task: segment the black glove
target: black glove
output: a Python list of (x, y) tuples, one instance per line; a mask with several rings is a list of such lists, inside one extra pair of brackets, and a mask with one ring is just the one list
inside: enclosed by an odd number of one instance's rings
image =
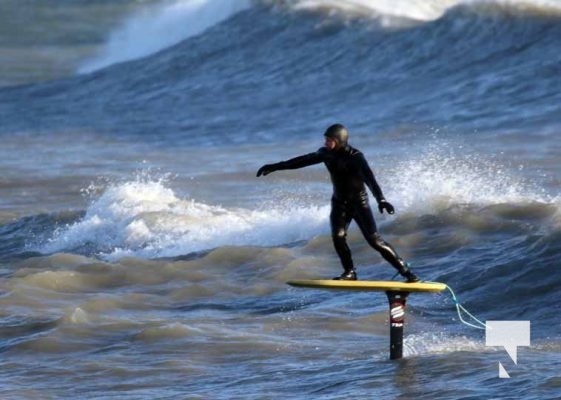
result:
[(385, 208), (388, 214), (394, 214), (395, 210), (392, 204), (383, 199), (378, 203), (378, 208), (381, 214)]
[(275, 164), (266, 164), (259, 169), (256, 176), (259, 177), (262, 175), (265, 176), (271, 173), (272, 172), (276, 171), (276, 169)]

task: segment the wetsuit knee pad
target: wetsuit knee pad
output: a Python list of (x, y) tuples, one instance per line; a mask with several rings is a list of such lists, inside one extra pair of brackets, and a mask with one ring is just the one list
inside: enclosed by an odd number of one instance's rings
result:
[(339, 229), (332, 231), (332, 237), (334, 241), (337, 240), (342, 240), (344, 241), (346, 239), (347, 233), (344, 229)]

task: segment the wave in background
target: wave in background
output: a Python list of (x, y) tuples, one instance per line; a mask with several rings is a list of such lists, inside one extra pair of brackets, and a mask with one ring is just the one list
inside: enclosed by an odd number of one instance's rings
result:
[(123, 24), (110, 35), (108, 41), (100, 55), (84, 64), (78, 71), (82, 73), (88, 73), (116, 63), (141, 58), (176, 44), (185, 39), (198, 34), (243, 10), (250, 7), (250, 0), (223, 1), (219, 0), (183, 0), (156, 6), (151, 6), (127, 18)]
[(438, 19), (455, 7), (462, 6), (485, 13), (491, 13), (496, 11), (544, 14), (561, 14), (561, 5), (553, 0), (402, 0), (277, 0), (233, 0), (226, 2), (219, 0), (179, 0), (156, 5), (151, 5), (126, 18), (122, 24), (113, 30), (99, 55), (88, 61), (79, 69), (79, 73), (88, 73), (121, 62), (142, 58), (174, 45), (190, 37), (197, 35), (244, 10), (259, 4), (271, 4), (281, 6), (296, 11), (308, 11), (325, 13), (329, 16), (341, 16), (345, 18), (365, 18), (378, 21), (382, 27), (391, 29), (411, 26), (411, 22), (429, 22)]

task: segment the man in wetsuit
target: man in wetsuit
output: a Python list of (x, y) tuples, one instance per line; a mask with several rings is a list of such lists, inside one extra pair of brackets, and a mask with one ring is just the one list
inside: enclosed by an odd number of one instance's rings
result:
[(378, 203), (378, 208), (381, 214), (385, 210), (390, 214), (394, 214), (394, 207), (386, 201), (373, 173), (363, 155), (360, 151), (348, 145), (348, 130), (341, 124), (334, 124), (325, 131), (325, 146), (315, 152), (277, 163), (264, 165), (257, 171), (257, 177), (279, 170), (298, 169), (323, 162), (329, 171), (333, 185), (333, 194), (331, 202), (330, 224), (333, 243), (336, 251), (341, 261), (344, 271), (339, 277), (333, 278), (339, 280), (356, 280), (357, 276), (355, 271), (350, 249), (346, 240), (348, 228), (351, 221), (355, 220), (368, 243), (405, 278), (407, 282), (418, 282), (419, 278), (411, 271), (389, 243), (383, 240), (377, 230), (376, 224), (369, 203), (365, 185), (369, 188)]

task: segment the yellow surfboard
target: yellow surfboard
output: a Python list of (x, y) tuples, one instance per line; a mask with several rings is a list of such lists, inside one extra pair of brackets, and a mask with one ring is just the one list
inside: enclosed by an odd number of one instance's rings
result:
[(390, 291), (413, 292), (440, 292), (446, 289), (446, 284), (437, 282), (424, 282), (410, 283), (395, 281), (380, 281), (358, 280), (354, 281), (336, 280), (291, 280), (286, 283), (295, 287), (299, 287), (323, 289), (354, 290), (361, 291), (381, 291), (385, 292)]

